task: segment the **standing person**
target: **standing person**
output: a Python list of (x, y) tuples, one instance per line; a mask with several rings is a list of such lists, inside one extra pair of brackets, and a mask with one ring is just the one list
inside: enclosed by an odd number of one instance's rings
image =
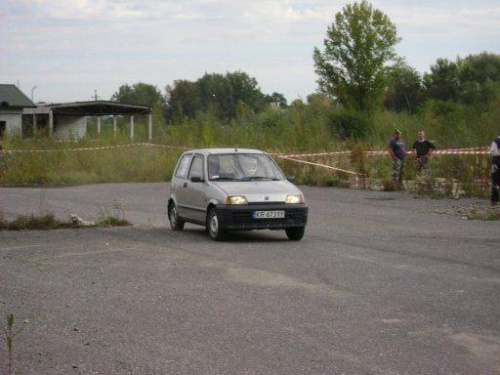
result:
[(434, 144), (425, 138), (425, 133), (422, 129), (418, 133), (418, 140), (414, 142), (413, 147), (414, 152), (416, 157), (417, 174), (421, 174), (422, 170), (428, 168), (429, 164), (429, 158), (432, 153), (436, 148)]
[(402, 133), (398, 128), (394, 132), (394, 137), (389, 143), (389, 154), (393, 161), (393, 172), (392, 176), (397, 188), (402, 188), (403, 184), (403, 178), (404, 162), (407, 155), (406, 146), (402, 138), (401, 139)]
[(490, 154), (492, 158), (492, 187), (491, 202), (492, 206), (499, 206), (500, 185), (499, 187), (500, 181), (500, 136), (493, 141), (491, 145)]

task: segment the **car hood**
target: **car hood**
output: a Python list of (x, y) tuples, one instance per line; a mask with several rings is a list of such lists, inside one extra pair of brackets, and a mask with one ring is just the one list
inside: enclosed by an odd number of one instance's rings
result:
[(281, 181), (239, 181), (235, 182), (231, 181), (225, 181), (213, 182), (213, 184), (223, 191), (229, 196), (240, 195), (245, 196), (249, 203), (264, 202), (284, 202), (287, 195), (290, 194), (298, 194), (302, 192), (294, 185), (286, 180)]

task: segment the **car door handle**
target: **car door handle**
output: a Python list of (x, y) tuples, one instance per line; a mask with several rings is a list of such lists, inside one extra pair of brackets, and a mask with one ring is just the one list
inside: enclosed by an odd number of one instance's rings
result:
[(188, 182), (184, 182), (183, 187), (186, 188), (188, 184), (186, 183)]

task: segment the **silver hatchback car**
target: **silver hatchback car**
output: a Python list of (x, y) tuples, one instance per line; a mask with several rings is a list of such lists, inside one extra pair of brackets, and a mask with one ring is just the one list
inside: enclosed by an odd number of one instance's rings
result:
[(287, 179), (270, 155), (262, 151), (250, 149), (200, 149), (183, 152), (178, 162), (172, 177), (168, 205), (168, 216), (172, 230), (182, 230), (186, 222), (205, 226), (212, 240), (221, 240), (229, 230), (247, 230), (260, 229), (285, 230), (289, 239), (297, 241), (303, 238), (308, 215), (308, 209), (301, 191)]

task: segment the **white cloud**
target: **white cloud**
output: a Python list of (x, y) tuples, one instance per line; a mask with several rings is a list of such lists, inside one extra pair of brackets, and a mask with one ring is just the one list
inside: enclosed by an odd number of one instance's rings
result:
[[(334, 16), (349, 1), (313, 0), (256, 0), (251, 2), (228, 0), (2, 0), (0, 6), (2, 37), (0, 41), (0, 81), (28, 80), (39, 86), (39, 95), (45, 91), (41, 88), (59, 82), (72, 82), (66, 85), (58, 83), (59, 90), (45, 90), (53, 95), (58, 93), (64, 97), (45, 100), (61, 101), (72, 92), (80, 92), (76, 87), (103, 84), (106, 88), (93, 87), (103, 93), (126, 82), (146, 81), (161, 88), (177, 79), (195, 80), (205, 72), (225, 72), (240, 69), (256, 77), (263, 90), (283, 92), (291, 101), (299, 94), (304, 98), (315, 86), (312, 55), (314, 46), (321, 47), (328, 25), (333, 22)], [(407, 0), (373, 0), (374, 7), (385, 12), (397, 26), (403, 39), (399, 51), (406, 57), (409, 64), (417, 64), (420, 70), (430, 66), (437, 58), (472, 53), (479, 49), (499, 54), (498, 41), (500, 37), (500, 7), (496, 1), (476, 0), (473, 6), (466, 0), (422, 0), (418, 2)]]

